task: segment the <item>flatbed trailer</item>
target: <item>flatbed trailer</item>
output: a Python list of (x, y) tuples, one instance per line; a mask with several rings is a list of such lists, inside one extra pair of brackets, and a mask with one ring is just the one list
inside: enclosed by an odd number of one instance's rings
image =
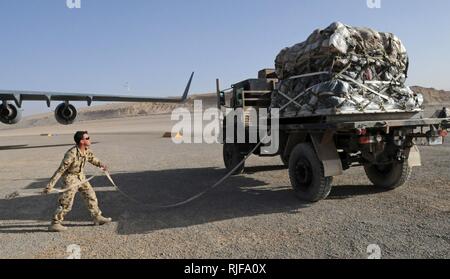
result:
[[(450, 127), (450, 118), (424, 118), (421, 110), (413, 111), (397, 111), (366, 113), (337, 113), (325, 115), (309, 115), (279, 118), (279, 144), (277, 152), (266, 155), (262, 150), (261, 137), (258, 133), (257, 142), (232, 140), (227, 139), (227, 114), (224, 119), (222, 129), (223, 157), (226, 168), (236, 174), (244, 172), (246, 156), (251, 152), (258, 156), (280, 156), (283, 163), (288, 168), (291, 184), (298, 198), (311, 203), (327, 198), (331, 190), (333, 177), (341, 175), (350, 167), (363, 167), (369, 179), (375, 187), (391, 190), (404, 185), (408, 180), (414, 167), (421, 166), (421, 158), (417, 143), (421, 140), (430, 145), (442, 145)], [(276, 79), (261, 76), (257, 79), (246, 80), (233, 85), (230, 89), (220, 90), (217, 79), (217, 100), (219, 109), (242, 109), (244, 115), (240, 121), (233, 116), (235, 122), (242, 121), (247, 135), (253, 124), (258, 130), (260, 121), (253, 123), (248, 120), (247, 109), (269, 108), (271, 92), (275, 89)], [(266, 128), (270, 131), (270, 120)]]

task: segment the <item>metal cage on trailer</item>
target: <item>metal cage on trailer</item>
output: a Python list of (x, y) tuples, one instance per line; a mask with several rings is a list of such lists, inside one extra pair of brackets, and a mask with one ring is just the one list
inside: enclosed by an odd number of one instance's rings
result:
[[(438, 118), (439, 112), (433, 118), (424, 118), (422, 110), (365, 112), (360, 113), (332, 112), (310, 115), (279, 118), (279, 136), (280, 142), (278, 150), (275, 154), (265, 154), (261, 151), (260, 134), (256, 144), (248, 141), (249, 130), (255, 126), (258, 131), (260, 121), (251, 121), (248, 112), (252, 109), (271, 108), (271, 97), (279, 81), (271, 69), (261, 70), (257, 79), (248, 79), (235, 84), (229, 89), (221, 90), (217, 79), (217, 105), (219, 109), (229, 108), (233, 110), (242, 109), (243, 117), (239, 119), (234, 117), (234, 130), (237, 124), (245, 126), (246, 142), (240, 142), (235, 138), (230, 142), (227, 136), (226, 114), (222, 127), (223, 157), (226, 168), (231, 171), (236, 167), (235, 174), (244, 172), (246, 155), (250, 152), (258, 156), (279, 156), (288, 169), (291, 184), (298, 198), (310, 202), (315, 202), (326, 198), (330, 193), (334, 176), (342, 175), (344, 171), (352, 167), (363, 167), (367, 176), (374, 186), (389, 190), (402, 186), (408, 181), (413, 167), (421, 166), (421, 159), (417, 141), (424, 140), (430, 145), (442, 144), (450, 126), (450, 118)], [(291, 102), (295, 101), (286, 96)]]

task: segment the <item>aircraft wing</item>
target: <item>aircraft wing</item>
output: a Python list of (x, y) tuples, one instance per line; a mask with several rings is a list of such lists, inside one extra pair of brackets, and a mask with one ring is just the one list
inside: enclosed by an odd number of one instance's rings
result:
[(136, 96), (118, 95), (105, 95), (85, 93), (50, 92), (42, 91), (33, 91), (11, 90), (0, 90), (0, 100), (4, 102), (13, 101), (20, 109), (23, 101), (45, 101), (50, 108), (51, 101), (61, 101), (65, 102), (72, 101), (86, 101), (89, 106), (93, 101), (116, 102), (153, 102), (176, 103), (184, 103), (187, 99), (187, 97), (194, 74), (194, 71), (191, 75), (187, 85), (183, 94), (180, 98), (160, 98)]

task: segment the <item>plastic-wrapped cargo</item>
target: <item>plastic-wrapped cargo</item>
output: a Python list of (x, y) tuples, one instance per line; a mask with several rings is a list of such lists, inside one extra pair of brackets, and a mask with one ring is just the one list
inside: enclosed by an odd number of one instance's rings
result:
[(280, 81), (272, 96), (272, 107), (283, 108), (281, 116), (287, 117), (349, 113), (364, 113), (414, 111), (420, 111), (423, 101), (422, 96), (413, 92), (405, 83), (407, 76), (409, 62), (406, 50), (400, 39), (390, 33), (383, 33), (367, 28), (352, 27), (335, 21), (327, 29), (314, 31), (306, 41), (284, 49), (280, 52), (275, 61), (276, 73)]

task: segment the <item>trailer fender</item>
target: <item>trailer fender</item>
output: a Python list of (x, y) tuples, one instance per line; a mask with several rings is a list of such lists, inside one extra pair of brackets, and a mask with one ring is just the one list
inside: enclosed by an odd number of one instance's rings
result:
[(408, 163), (409, 167), (418, 167), (422, 166), (421, 161), (421, 157), (420, 152), (417, 146), (415, 145), (413, 145), (410, 149), (408, 159)]
[(291, 153), (295, 146), (300, 143), (304, 143), (308, 141), (308, 134), (303, 132), (298, 132), (296, 133), (291, 133), (289, 134), (286, 142), (280, 154), (288, 161)]
[(333, 135), (334, 134), (332, 130), (328, 130), (323, 133), (311, 133), (310, 135), (316, 152), (320, 160), (322, 161), (324, 169), (324, 174), (326, 177), (342, 175), (343, 173), (343, 169), (341, 160), (334, 142)]

